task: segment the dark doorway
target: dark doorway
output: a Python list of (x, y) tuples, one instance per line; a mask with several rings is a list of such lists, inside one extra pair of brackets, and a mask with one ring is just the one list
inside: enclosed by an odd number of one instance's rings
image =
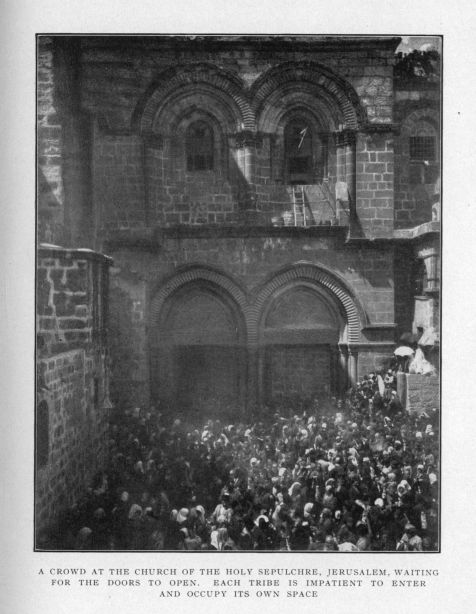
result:
[(152, 363), (156, 398), (163, 401), (189, 419), (208, 417), (222, 418), (234, 416), (242, 411), (245, 388), (246, 365), (243, 341), (243, 326), (238, 309), (231, 298), (209, 284), (198, 282), (186, 285), (169, 299), (163, 309), (157, 348)]
[(238, 400), (240, 395), (239, 356), (240, 351), (238, 347), (204, 345), (202, 346), (183, 346), (176, 348), (175, 354), (176, 366), (176, 398), (178, 403), (188, 414), (207, 415), (218, 418), (226, 416), (232, 416), (236, 410)]
[(299, 399), (305, 402), (311, 400), (316, 396), (321, 397), (329, 393), (331, 386), (331, 353), (329, 345), (269, 345), (266, 350), (265, 373), (265, 384), (266, 398), (268, 402), (273, 401)]
[(300, 284), (283, 289), (272, 298), (266, 313), (261, 333), (262, 353), (262, 371), (264, 400), (268, 405), (279, 404), (287, 401), (308, 403), (315, 397), (324, 397), (336, 390), (336, 352), (339, 339), (340, 320), (338, 312), (326, 294), (307, 284)]

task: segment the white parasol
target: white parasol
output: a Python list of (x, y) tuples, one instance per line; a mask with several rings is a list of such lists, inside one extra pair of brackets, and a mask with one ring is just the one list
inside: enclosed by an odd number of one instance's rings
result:
[(408, 346), (400, 346), (394, 351), (394, 355), (396, 356), (400, 356), (405, 357), (411, 356), (414, 354), (414, 350)]

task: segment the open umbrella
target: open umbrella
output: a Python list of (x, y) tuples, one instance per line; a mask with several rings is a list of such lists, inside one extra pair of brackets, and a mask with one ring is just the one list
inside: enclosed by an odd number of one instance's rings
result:
[(407, 346), (401, 346), (397, 348), (396, 348), (394, 352), (395, 357), (396, 356), (400, 356), (405, 357), (411, 356), (414, 354), (414, 350), (411, 348)]

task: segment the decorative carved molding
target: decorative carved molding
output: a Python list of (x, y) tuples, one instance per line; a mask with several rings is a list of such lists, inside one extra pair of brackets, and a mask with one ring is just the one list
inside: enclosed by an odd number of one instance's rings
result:
[(276, 292), (288, 285), (297, 285), (301, 282), (309, 283), (327, 290), (327, 294), (333, 296), (345, 315), (345, 321), (347, 328), (347, 336), (346, 343), (358, 344), (360, 340), (360, 333), (365, 316), (352, 295), (343, 282), (334, 275), (315, 265), (304, 263), (299, 263), (278, 273), (256, 292), (248, 296), (240, 285), (223, 272), (207, 266), (197, 265), (181, 271), (166, 280), (152, 298), (150, 306), (150, 321), (152, 326), (159, 326), (161, 311), (167, 298), (174, 294), (179, 289), (189, 283), (203, 281), (213, 284), (231, 298), (237, 306), (243, 317), (246, 327), (247, 345), (254, 348), (258, 343), (260, 327), (266, 305)]
[(177, 291), (181, 287), (192, 282), (199, 281), (205, 281), (213, 284), (227, 293), (239, 307), (244, 316), (248, 307), (248, 303), (246, 295), (243, 289), (229, 277), (223, 273), (210, 267), (196, 265), (195, 266), (179, 272), (168, 279), (160, 288), (151, 301), (150, 312), (150, 319), (152, 324), (158, 324), (161, 310), (167, 298)]
[(167, 70), (159, 75), (156, 82), (152, 85), (135, 111), (133, 123), (138, 125), (140, 131), (151, 131), (157, 111), (162, 107), (170, 95), (189, 85), (197, 86), (201, 84), (206, 85), (216, 92), (223, 104), (228, 107), (233, 107), (232, 112), (236, 117), (237, 125), (243, 124), (245, 129), (251, 131), (255, 129), (254, 114), (244, 92), (244, 85), (238, 77), (232, 73), (207, 63), (199, 63), (176, 66)]
[(286, 85), (292, 82), (314, 83), (332, 96), (336, 104), (340, 108), (348, 128), (356, 129), (366, 121), (366, 114), (353, 87), (343, 79), (334, 73), (330, 69), (315, 62), (299, 62), (291, 61), (275, 66), (259, 77), (253, 85), (250, 92), (254, 108), (258, 114), (265, 101), (272, 92), (282, 85)]
[(256, 134), (257, 119), (264, 107), (270, 95), (277, 92), (280, 87), (288, 87), (294, 83), (299, 93), (299, 83), (304, 88), (314, 87), (341, 116), (345, 127), (354, 130), (367, 125), (366, 111), (360, 103), (359, 97), (351, 85), (328, 68), (317, 63), (304, 61), (296, 62), (292, 61), (275, 66), (260, 76), (248, 90), (243, 82), (233, 73), (207, 63), (187, 64), (173, 67), (158, 75), (157, 80), (152, 84), (135, 110), (132, 124), (142, 132), (151, 132), (157, 112), (166, 105), (169, 98), (175, 96), (187, 86), (204, 87), (213, 92), (219, 103), (228, 109), (236, 120), (236, 126), (242, 126), (243, 130)]
[(345, 314), (347, 329), (347, 341), (350, 343), (358, 343), (360, 339), (363, 315), (359, 313), (359, 309), (354, 298), (343, 282), (342, 282), (334, 275), (320, 267), (312, 264), (302, 263), (304, 264), (297, 264), (275, 275), (257, 294), (254, 306), (253, 315), (257, 322), (261, 315), (262, 310), (265, 304), (276, 291), (285, 285), (302, 281), (309, 281), (330, 291), (340, 304)]

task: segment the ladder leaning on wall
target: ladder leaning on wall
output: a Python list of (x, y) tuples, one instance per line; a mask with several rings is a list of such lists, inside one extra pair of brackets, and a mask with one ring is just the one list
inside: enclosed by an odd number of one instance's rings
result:
[(312, 211), (309, 205), (306, 201), (306, 199), (303, 185), (296, 185), (292, 187), (293, 206), (294, 222), (294, 226), (303, 226), (312, 225), (313, 217)]

